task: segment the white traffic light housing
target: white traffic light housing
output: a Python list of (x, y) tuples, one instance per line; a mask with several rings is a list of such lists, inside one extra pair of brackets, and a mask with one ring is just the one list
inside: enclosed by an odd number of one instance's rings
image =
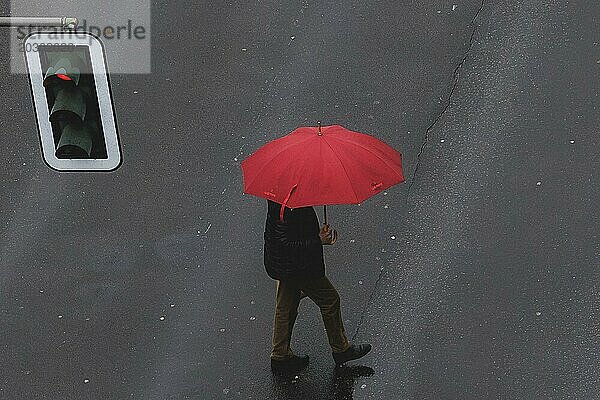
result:
[(25, 41), (26, 56), (44, 159), (51, 168), (61, 171), (110, 171), (118, 168), (121, 162), (121, 154), (103, 47), (99, 39), (90, 33), (72, 32), (51, 32), (31, 34)]

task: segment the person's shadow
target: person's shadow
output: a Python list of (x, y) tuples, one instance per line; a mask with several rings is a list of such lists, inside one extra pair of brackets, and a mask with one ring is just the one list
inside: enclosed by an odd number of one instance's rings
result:
[(354, 388), (357, 379), (374, 375), (374, 371), (371, 367), (357, 365), (351, 366), (341, 366), (334, 369), (330, 377), (329, 384), (325, 387), (319, 387), (314, 385), (314, 381), (310, 383), (304, 380), (302, 374), (274, 375), (273, 386), (273, 391), (277, 398), (284, 399), (307, 399), (352, 400)]

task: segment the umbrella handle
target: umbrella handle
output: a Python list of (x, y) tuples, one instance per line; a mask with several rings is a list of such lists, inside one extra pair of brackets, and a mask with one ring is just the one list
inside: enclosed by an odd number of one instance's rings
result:
[(326, 205), (323, 206), (324, 212), (324, 222), (326, 226), (328, 224), (327, 217), (327, 212)]
[(287, 204), (292, 194), (295, 190), (297, 188), (297, 184), (295, 184), (290, 190), (287, 196), (281, 205), (280, 212), (280, 219), (283, 224), (284, 221), (284, 211)]

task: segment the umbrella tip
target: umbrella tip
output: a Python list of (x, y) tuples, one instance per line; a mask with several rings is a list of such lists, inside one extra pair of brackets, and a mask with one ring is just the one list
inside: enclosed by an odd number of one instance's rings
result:
[(321, 121), (319, 121), (321, 120), (317, 121), (318, 127), (318, 135), (320, 136), (322, 135), (321, 126)]

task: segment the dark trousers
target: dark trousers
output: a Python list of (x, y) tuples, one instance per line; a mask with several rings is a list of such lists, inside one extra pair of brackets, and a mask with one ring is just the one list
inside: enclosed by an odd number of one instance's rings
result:
[(271, 355), (272, 359), (280, 360), (290, 357), (293, 353), (290, 346), (292, 331), (298, 313), (297, 309), (303, 293), (311, 299), (320, 309), (329, 342), (333, 352), (344, 352), (349, 346), (349, 342), (345, 332), (341, 314), (339, 294), (326, 276), (317, 279), (301, 282), (276, 281), (276, 306), (273, 330), (273, 349)]

